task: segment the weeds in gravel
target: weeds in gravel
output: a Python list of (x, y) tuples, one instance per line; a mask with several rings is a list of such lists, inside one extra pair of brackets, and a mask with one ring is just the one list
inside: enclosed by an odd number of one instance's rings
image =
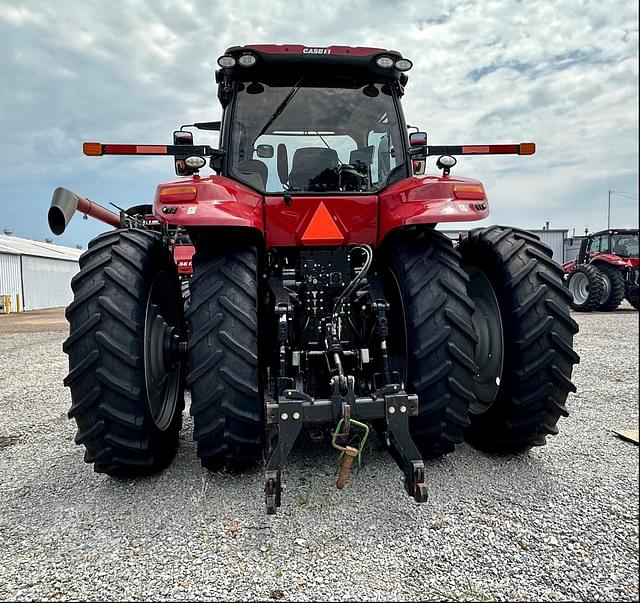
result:
[(195, 506), (200, 507), (204, 506), (206, 502), (207, 495), (208, 489), (208, 482), (203, 476), (201, 479), (201, 484), (200, 491), (196, 494), (192, 495), (191, 499)]
[(300, 492), (297, 497), (298, 499), (298, 503), (301, 507), (305, 507), (309, 505), (311, 497), (311, 492), (309, 491), (305, 491), (307, 492)]

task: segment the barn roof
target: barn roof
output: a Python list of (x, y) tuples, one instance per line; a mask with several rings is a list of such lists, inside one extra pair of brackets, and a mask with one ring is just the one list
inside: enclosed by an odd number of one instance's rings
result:
[(33, 256), (56, 259), (71, 261), (77, 261), (83, 251), (75, 248), (66, 247), (50, 243), (20, 238), (12, 235), (0, 235), (0, 254), (4, 254)]

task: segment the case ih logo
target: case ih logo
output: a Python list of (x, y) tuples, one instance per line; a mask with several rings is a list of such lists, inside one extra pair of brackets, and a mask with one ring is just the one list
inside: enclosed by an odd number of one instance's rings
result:
[(329, 54), (331, 53), (331, 49), (329, 48), (304, 48), (302, 51), (303, 54)]

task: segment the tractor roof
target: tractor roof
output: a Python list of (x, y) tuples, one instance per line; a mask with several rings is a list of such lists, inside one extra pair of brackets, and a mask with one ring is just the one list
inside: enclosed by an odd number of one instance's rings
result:
[[(218, 83), (227, 78), (234, 81), (260, 81), (274, 85), (292, 85), (304, 76), (305, 83), (317, 81), (329, 86), (334, 81), (337, 86), (351, 81), (351, 85), (358, 85), (362, 82), (378, 82), (397, 81), (404, 86), (408, 79), (405, 72), (411, 67), (411, 62), (403, 58), (400, 52), (378, 48), (342, 46), (310, 47), (299, 45), (249, 45), (229, 47), (217, 63), (222, 67), (215, 73)], [(244, 55), (255, 58), (242, 59)]]
[(618, 234), (633, 234), (637, 235), (639, 233), (639, 229), (612, 229), (606, 230), (607, 229), (592, 233), (587, 236), (592, 237), (599, 236), (603, 234), (615, 235)]

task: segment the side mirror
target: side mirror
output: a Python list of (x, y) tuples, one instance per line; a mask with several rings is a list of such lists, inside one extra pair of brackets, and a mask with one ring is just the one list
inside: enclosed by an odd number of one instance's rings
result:
[[(175, 173), (179, 176), (188, 176), (193, 174), (194, 170), (187, 165), (185, 161), (187, 157), (186, 155), (176, 155), (174, 158)], [(184, 145), (193, 145), (193, 133), (188, 131), (174, 131), (173, 136), (173, 141), (175, 146)]]
[(274, 155), (274, 149), (272, 145), (264, 144), (259, 144), (256, 148), (256, 153), (259, 158), (272, 158)]
[(427, 132), (412, 132), (409, 136), (409, 142), (411, 147), (418, 146), (427, 146)]

